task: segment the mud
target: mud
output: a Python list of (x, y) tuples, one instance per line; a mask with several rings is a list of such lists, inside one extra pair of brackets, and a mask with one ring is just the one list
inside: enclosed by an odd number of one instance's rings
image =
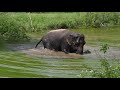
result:
[(58, 52), (46, 49), (44, 49), (42, 44), (40, 44), (37, 48), (33, 48), (35, 47), (35, 44), (9, 44), (7, 45), (8, 49), (9, 49), (13, 51), (19, 51), (28, 55), (42, 58), (63, 58), (68, 59), (66, 58), (73, 59), (81, 58), (88, 59), (94, 59), (96, 60), (105, 58), (108, 59), (120, 59), (120, 50), (114, 49), (112, 47), (106, 52), (108, 53), (103, 54), (105, 53), (100, 52), (99, 48), (100, 50), (100, 47), (98, 46), (90, 46), (86, 45), (84, 46), (84, 50), (89, 50), (91, 53), (86, 54), (82, 55), (77, 54), (73, 53), (66, 54), (63, 52)]
[(35, 56), (43, 58), (81, 58), (81, 56), (77, 54), (73, 53), (66, 54), (63, 52), (58, 52), (47, 49), (44, 49), (43, 45), (41, 43), (36, 49), (34, 44), (9, 44), (7, 45), (8, 49), (9, 49), (13, 51), (19, 51), (26, 54), (31, 56)]

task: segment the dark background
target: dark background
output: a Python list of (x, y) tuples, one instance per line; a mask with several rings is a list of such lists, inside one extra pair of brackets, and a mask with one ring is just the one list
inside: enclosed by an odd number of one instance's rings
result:
[(115, 12), (116, 11), (120, 11), (119, 6), (119, 2), (114, 0), (115, 1), (111, 0), (107, 1), (109, 0), (1, 0), (0, 3), (0, 11), (21, 11), (28, 12), (26, 11), (33, 12), (41, 12), (39, 11), (44, 12), (53, 11), (57, 12), (56, 11), (60, 12), (58, 11), (67, 12), (65, 11), (70, 12), (68, 11), (72, 12), (73, 10), (73, 12), (80, 11), (86, 12), (87, 11), (101, 11), (99, 12), (104, 11), (111, 11)]

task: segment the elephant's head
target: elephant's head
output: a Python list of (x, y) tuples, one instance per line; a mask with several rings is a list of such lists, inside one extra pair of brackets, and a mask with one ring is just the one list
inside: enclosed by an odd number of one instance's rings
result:
[(72, 34), (70, 35), (71, 39), (71, 43), (70, 43), (72, 47), (73, 51), (75, 51), (75, 53), (79, 54), (83, 54), (83, 52), (84, 46), (86, 42), (85, 41), (85, 36), (82, 34), (75, 33), (77, 34)]

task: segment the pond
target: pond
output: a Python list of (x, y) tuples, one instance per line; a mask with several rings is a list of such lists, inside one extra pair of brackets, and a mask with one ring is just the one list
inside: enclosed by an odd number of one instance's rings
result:
[[(114, 29), (108, 28), (90, 29), (82, 29), (82, 27), (79, 31), (79, 29), (73, 31), (84, 33), (86, 37), (86, 42), (87, 42), (84, 47), (84, 50), (88, 50), (92, 52), (89, 54), (80, 55), (72, 53), (68, 54), (61, 52), (49, 51), (51, 50), (44, 49), (42, 43), (40, 44), (39, 45), (36, 49), (34, 48), (36, 44), (40, 38), (38, 34), (32, 34), (30, 35), (34, 38), (32, 42), (24, 44), (7, 44), (8, 51), (0, 51), (0, 77), (11, 78), (11, 77), (24, 78), (35, 78), (33, 77), (42, 78), (79, 78), (80, 73), (84, 70), (94, 69), (99, 70), (101, 66), (101, 64), (100, 60), (105, 58), (106, 59), (107, 59), (111, 66), (117, 65), (117, 64), (120, 59), (120, 35), (119, 31), (120, 32), (119, 28)], [(104, 43), (106, 43), (109, 45), (109, 49), (105, 54), (102, 52), (100, 52), (100, 45)]]
[[(2, 70), (6, 69), (8, 73), (6, 76), (4, 71), (3, 73), (3, 78), (4, 76), (9, 77), (27, 77), (25, 78), (31, 77), (48, 78), (79, 78), (78, 76), (81, 72), (81, 71), (89, 69), (99, 69), (101, 64), (100, 63), (100, 59), (105, 58), (107, 58), (110, 64), (113, 65), (117, 64), (118, 63), (114, 60), (120, 59), (119, 54), (120, 56), (120, 51), (116, 49), (111, 48), (106, 54), (99, 52), (99, 48), (93, 45), (89, 46), (85, 45), (84, 49), (89, 49), (91, 52), (91, 54), (87, 54), (81, 55), (70, 53), (72, 54), (66, 54), (62, 52), (57, 52), (48, 50), (43, 48), (42, 44), (41, 43), (37, 49), (34, 48), (35, 44), (8, 44), (8, 48), (14, 52), (18, 53), (16, 58), (9, 59), (9, 56), (7, 60), (2, 61), (1, 59), (1, 63), (0, 66)], [(22, 53), (24, 54), (20, 56), (20, 53)], [(12, 55), (13, 57), (17, 55)], [(11, 53), (10, 56), (11, 58)], [(5, 57), (7, 58), (7, 56)]]

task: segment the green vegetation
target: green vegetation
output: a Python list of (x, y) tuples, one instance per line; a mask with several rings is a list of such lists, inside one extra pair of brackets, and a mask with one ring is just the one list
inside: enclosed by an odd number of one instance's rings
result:
[(8, 42), (12, 42), (12, 43), (17, 42), (26, 41), (30, 39), (28, 38), (30, 37), (26, 36), (25, 32), (22, 27), (20, 22), (18, 21), (14, 18), (11, 17), (13, 16), (9, 16), (12, 14), (6, 13), (0, 13), (0, 34), (1, 38), (4, 38), (2, 39)]
[(87, 28), (94, 27), (92, 28), (100, 27), (104, 28), (108, 27), (119, 26), (120, 24), (120, 13), (118, 12), (65, 12), (60, 12), (52, 13), (54, 12), (36, 13), (29, 13), (21, 12), (23, 13), (16, 12), (18, 13), (10, 12), (1, 12), (0, 15), (0, 34), (3, 38), (5, 41), (12, 42), (22, 42), (30, 40), (30, 37), (25, 33), (38, 32), (43, 33), (47, 31), (48, 30), (62, 28), (66, 28), (75, 29), (83, 27)]
[(113, 66), (110, 65), (106, 59), (105, 60), (101, 60), (101, 71), (95, 70), (93, 70), (92, 75), (92, 77), (105, 78), (120, 78), (120, 65), (119, 61), (118, 64)]
[[(115, 61), (111, 61), (112, 63), (108, 63), (110, 62), (105, 58), (98, 61), (94, 60), (88, 60), (86, 63), (84, 59), (74, 60), (58, 60), (60, 61), (54, 60), (45, 60), (41, 58), (31, 57), (21, 53), (14, 51), (10, 51), (5, 48), (6, 43), (25, 43), (31, 41), (32, 43), (37, 41), (44, 34), (50, 30), (53, 29), (67, 28), (76, 32), (82, 33), (85, 34), (87, 45), (98, 45), (96, 46), (102, 45), (100, 49), (103, 53), (106, 53), (109, 48), (107, 47), (114, 47), (120, 50), (120, 19), (120, 12), (46, 12), (42, 13), (16, 12), (0, 12), (0, 77), (58, 77), (63, 77), (61, 76), (68, 77), (66, 76), (75, 77), (80, 72), (82, 73), (78, 76), (81, 77), (92, 77), (109, 78), (120, 77), (120, 63), (118, 62), (114, 65), (111, 64)], [(90, 67), (90, 65), (94, 65), (94, 68)], [(89, 65), (86, 64), (89, 62)]]
[[(101, 60), (101, 71), (95, 70), (94, 69), (92, 73), (93, 75), (91, 76), (95, 77), (104, 78), (120, 78), (120, 63), (118, 60), (118, 64), (113, 66), (112, 67), (104, 56), (104, 59)], [(105, 54), (109, 48), (108, 44), (103, 44), (100, 49), (100, 51), (101, 51)]]
[(100, 51), (101, 51), (105, 54), (109, 48), (108, 44), (103, 44), (100, 49)]
[[(120, 78), (120, 62), (118, 61), (117, 60), (117, 65), (111, 66), (107, 59), (104, 57), (105, 58), (101, 58), (100, 63), (101, 61), (101, 65), (100, 70), (93, 69), (91, 68), (88, 70), (82, 71), (80, 75), (77, 76), (81, 77), (86, 77), (87, 75), (87, 77), (102, 78)], [(100, 51), (101, 51), (105, 54), (109, 48), (108, 44), (103, 44), (100, 49)]]

